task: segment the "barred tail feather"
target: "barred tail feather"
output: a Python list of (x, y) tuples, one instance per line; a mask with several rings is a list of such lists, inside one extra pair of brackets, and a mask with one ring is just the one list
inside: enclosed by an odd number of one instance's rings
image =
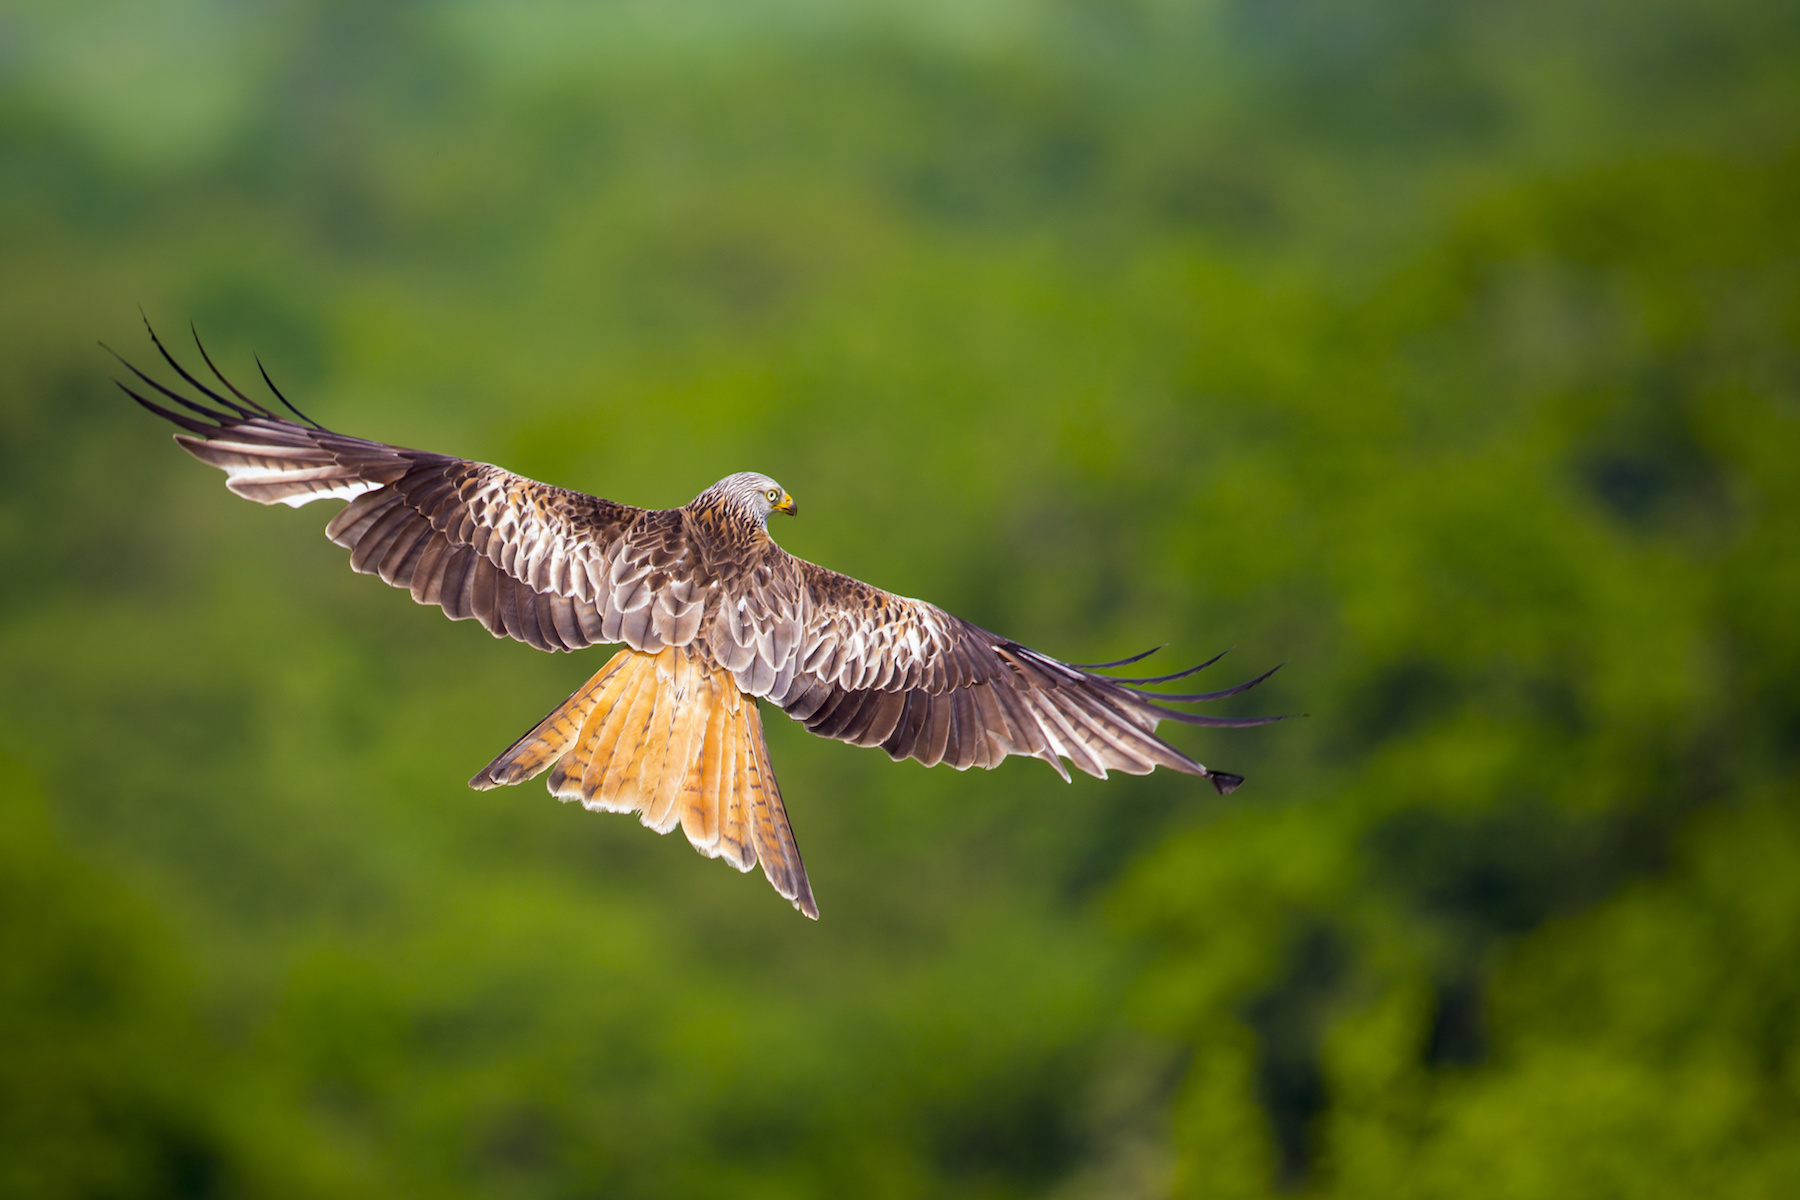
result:
[(549, 769), (548, 790), (563, 801), (579, 800), (587, 809), (638, 813), (643, 824), (663, 834), (679, 825), (696, 850), (746, 871), (760, 863), (773, 888), (814, 920), (819, 915), (769, 760), (756, 701), (742, 694), (729, 674), (705, 666), (678, 648), (653, 654), (624, 650), (613, 657), (596, 675), (470, 781), (480, 789), (523, 781)]
[(563, 758), (590, 715), (606, 693), (610, 684), (616, 692), (624, 661), (631, 651), (620, 651), (592, 678), (506, 751), (468, 781), (471, 788), (483, 790), (530, 780)]

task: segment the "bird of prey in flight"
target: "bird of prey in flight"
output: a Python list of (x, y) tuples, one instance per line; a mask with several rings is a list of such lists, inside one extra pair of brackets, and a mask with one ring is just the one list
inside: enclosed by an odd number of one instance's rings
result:
[(727, 476), (675, 510), (643, 509), (530, 480), (490, 465), (338, 434), (305, 417), (262, 375), (286, 416), (249, 397), (226, 380), (198, 347), (219, 388), (201, 382), (169, 353), (151, 330), (152, 342), (189, 392), (164, 385), (127, 363), (139, 386), (119, 385), (141, 405), (184, 430), (175, 439), (190, 455), (226, 471), (230, 491), (263, 504), (347, 500), (325, 528), (360, 573), (372, 573), (457, 620), (476, 618), (489, 631), (550, 652), (623, 644), (592, 678), (469, 781), (477, 790), (521, 782), (548, 770), (551, 794), (598, 811), (633, 812), (660, 834), (680, 826), (695, 849), (747, 871), (759, 862), (774, 889), (810, 918), (819, 915), (766, 750), (758, 701), (768, 702), (815, 733), (924, 763), (992, 768), (1011, 754), (1040, 758), (1068, 780), (1064, 759), (1090, 775), (1145, 774), (1159, 766), (1206, 778), (1224, 795), (1243, 777), (1207, 768), (1155, 736), (1162, 719), (1215, 727), (1257, 726), (1279, 718), (1220, 718), (1164, 707), (1234, 697), (1274, 672), (1213, 692), (1174, 694), (1144, 690), (1211, 665), (1144, 679), (1102, 675), (1152, 653), (1102, 664), (1070, 665), (990, 632), (923, 601), (903, 597), (791, 556), (765, 528), (772, 513), (795, 514), (796, 502), (775, 480), (750, 472)]

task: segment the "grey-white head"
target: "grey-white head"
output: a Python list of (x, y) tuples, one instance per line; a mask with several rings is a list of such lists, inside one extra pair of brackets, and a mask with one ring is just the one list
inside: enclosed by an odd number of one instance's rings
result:
[(724, 478), (704, 491), (696, 500), (697, 504), (710, 500), (730, 506), (756, 526), (764, 527), (770, 514), (775, 511), (795, 515), (797, 507), (792, 497), (776, 482), (763, 474), (752, 472), (742, 472)]

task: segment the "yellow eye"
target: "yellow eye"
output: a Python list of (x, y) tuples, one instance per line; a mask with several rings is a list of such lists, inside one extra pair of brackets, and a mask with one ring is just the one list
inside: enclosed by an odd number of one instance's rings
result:
[(771, 503), (779, 503), (781, 496), (781, 492), (777, 489), (772, 489), (767, 492), (767, 497)]

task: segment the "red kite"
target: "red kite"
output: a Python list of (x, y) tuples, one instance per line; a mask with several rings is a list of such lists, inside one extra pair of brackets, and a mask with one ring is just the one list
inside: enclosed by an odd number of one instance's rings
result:
[(759, 861), (773, 888), (811, 918), (818, 913), (766, 750), (757, 701), (767, 701), (815, 733), (931, 765), (992, 768), (1013, 754), (1041, 758), (1068, 780), (1064, 759), (1091, 775), (1148, 773), (1158, 766), (1208, 778), (1221, 795), (1236, 789), (1243, 777), (1206, 768), (1154, 735), (1160, 720), (1235, 729), (1281, 718), (1216, 718), (1163, 707), (1234, 697), (1274, 672), (1212, 693), (1172, 694), (1143, 690), (1210, 666), (1128, 680), (1099, 674), (1148, 655), (1088, 666), (1064, 663), (969, 623), (927, 602), (902, 597), (791, 556), (765, 528), (771, 513), (795, 514), (795, 501), (777, 482), (755, 472), (729, 475), (680, 508), (651, 511), (536, 482), (493, 466), (337, 434), (306, 418), (262, 375), (290, 418), (239, 392), (199, 351), (226, 394), (199, 382), (150, 333), (159, 353), (202, 400), (181, 393), (124, 364), (170, 408), (120, 384), (139, 404), (185, 430), (175, 440), (194, 457), (225, 470), (230, 491), (259, 503), (298, 506), (328, 497), (349, 500), (325, 529), (361, 573), (372, 573), (457, 620), (474, 617), (492, 633), (552, 652), (623, 643), (598, 673), (469, 782), (477, 789), (521, 782), (548, 770), (550, 792), (594, 810), (633, 812), (660, 834), (679, 826), (697, 850), (747, 871)]

